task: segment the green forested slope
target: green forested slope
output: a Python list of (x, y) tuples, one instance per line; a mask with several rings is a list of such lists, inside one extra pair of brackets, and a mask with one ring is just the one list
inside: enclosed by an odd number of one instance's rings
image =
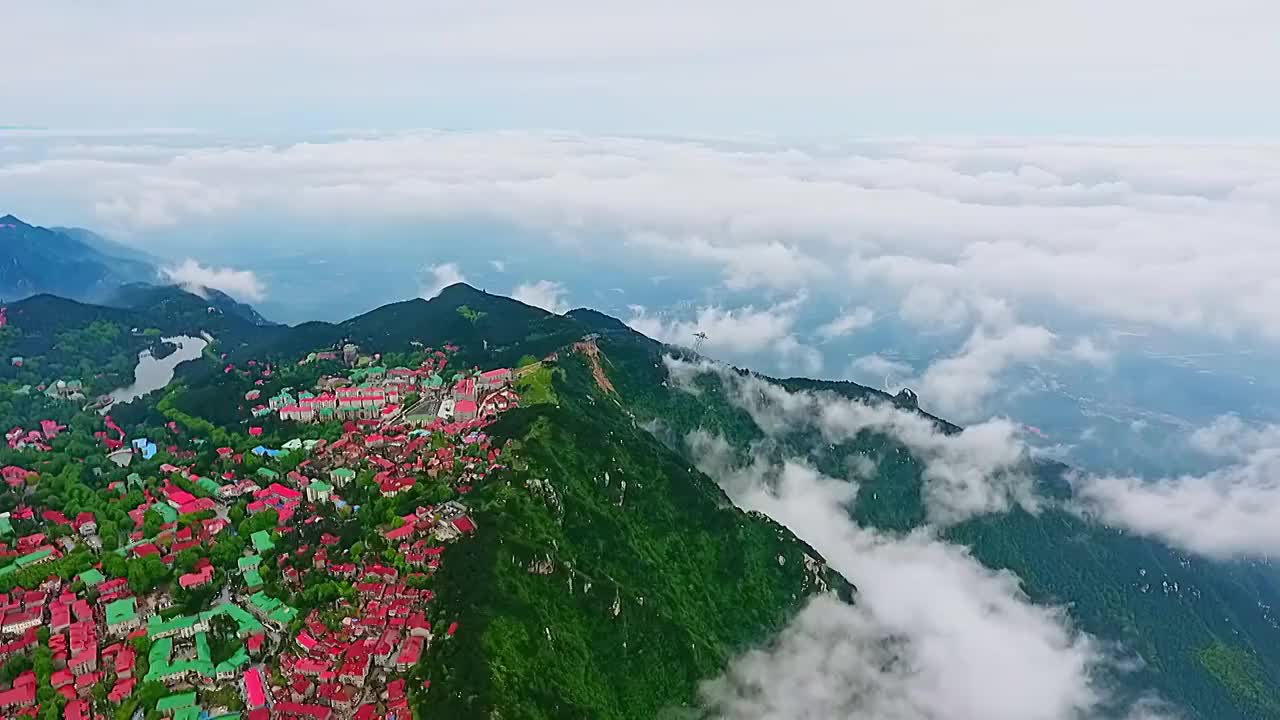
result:
[[(1194, 717), (1208, 720), (1280, 717), (1280, 626), (1270, 608), (1280, 601), (1280, 574), (1270, 563), (1214, 563), (1173, 550), (1163, 544), (1090, 523), (1065, 510), (1051, 507), (1034, 516), (1021, 510), (973, 519), (947, 530), (948, 538), (970, 547), (978, 559), (992, 568), (1007, 568), (1019, 576), (1027, 593), (1036, 601), (1066, 605), (1078, 626), (1139, 656), (1143, 667), (1123, 680), (1133, 694), (1152, 689)], [(701, 392), (695, 396), (670, 387), (660, 357), (669, 350), (632, 332), (595, 323), (614, 383), (625, 402), (641, 420), (657, 420), (659, 431), (676, 451), (682, 449), (683, 434), (700, 427), (723, 435), (742, 450), (762, 436), (748, 415), (732, 405), (711, 375), (697, 379)], [(800, 435), (788, 438), (786, 452), (804, 455), (830, 475), (845, 476), (845, 459), (854, 453), (879, 459), (876, 474), (863, 482), (854, 513), (860, 524), (893, 530), (907, 530), (925, 521), (921, 490), (923, 465), (890, 438), (865, 432), (855, 440), (832, 448)], [(858, 399), (888, 401), (885, 394), (848, 383), (791, 380), (781, 383), (793, 390), (827, 391)], [(1035, 466), (1043, 494), (1057, 497), (1064, 493), (1063, 466), (1046, 463)]]
[[(718, 673), (733, 654), (767, 637), (798, 609), (803, 599), (829, 581), (849, 595), (838, 576), (806, 569), (806, 555), (817, 555), (771, 520), (738, 512), (714, 483), (635, 425), (607, 394), (598, 390), (578, 357), (563, 361), (555, 385), (558, 401), (513, 411), (492, 429), (497, 435), (517, 439), (520, 462), (501, 483), (492, 483), (469, 495), (484, 530), (474, 540), (459, 547), (437, 579), (442, 607), (459, 608), (461, 630), (432, 651), (428, 672), (434, 687), (421, 709), (424, 717), (487, 717), (497, 707), (504, 718), (654, 718), (694, 699), (697, 683)], [(550, 559), (548, 575), (529, 573), (530, 564)]]

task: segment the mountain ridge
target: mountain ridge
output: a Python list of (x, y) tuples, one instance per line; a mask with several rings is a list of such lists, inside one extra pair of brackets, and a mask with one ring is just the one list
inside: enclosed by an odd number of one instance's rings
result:
[[(527, 448), (528, 465), (474, 496), (484, 525), (502, 529), (491, 540), (503, 548), (475, 545), (477, 567), (468, 577), (442, 576), (441, 596), (463, 599), (471, 609), (463, 623), (480, 627), (479, 636), (451, 643), (424, 668), (425, 676), (465, 688), (461, 696), (425, 695), (422, 710), (457, 717), (491, 717), (496, 708), (529, 707), (520, 717), (651, 717), (655, 708), (694, 702), (696, 679), (665, 690), (639, 679), (645, 668), (703, 680), (737, 651), (766, 639), (796, 607), (782, 589), (800, 582), (753, 571), (761, 605), (741, 609), (744, 628), (723, 627), (714, 614), (740, 611), (695, 603), (661, 576), (663, 564), (632, 564), (636, 558), (665, 557), (668, 533), (687, 543), (688, 522), (653, 522), (679, 512), (678, 494), (712, 482), (700, 473), (687, 475), (698, 461), (683, 438), (698, 430), (720, 434), (741, 454), (755, 452), (761, 431), (713, 377), (694, 396), (673, 387), (664, 357), (698, 358), (690, 351), (654, 341), (604, 313), (584, 308), (557, 315), (459, 283), (431, 299), (405, 300), (338, 322), (265, 327), (230, 318), (219, 344), (232, 362), (254, 359), (291, 364), (312, 351), (352, 341), (395, 362), (430, 347), (458, 344), (452, 367), (518, 366), (546, 357), (548, 401), (516, 411), (493, 426), (494, 434)], [(1153, 690), (1195, 718), (1252, 720), (1280, 707), (1280, 646), (1272, 641), (1277, 629), (1258, 608), (1280, 600), (1280, 583), (1270, 566), (1190, 560), (1165, 545), (1096, 524), (1063, 509), (1050, 508), (1035, 514), (1018, 509), (974, 518), (945, 529), (942, 538), (963, 545), (988, 568), (1010, 570), (1033, 601), (1064, 607), (1077, 626), (1102, 640), (1130, 649), (1142, 662), (1123, 682), (1131, 693)], [(774, 440), (780, 452), (801, 457), (832, 477), (843, 477), (849, 454), (888, 459), (862, 480), (850, 513), (859, 525), (891, 533), (907, 533), (924, 523), (923, 463), (892, 437), (872, 431), (835, 445), (800, 433)], [(499, 561), (517, 547), (522, 562), (546, 552), (616, 578), (630, 572), (649, 597), (669, 592), (680, 613), (648, 620), (663, 627), (659, 665), (621, 665), (625, 672), (592, 669), (633, 641), (602, 622), (600, 598), (579, 598)], [(201, 395), (185, 402), (176, 390), (173, 406), (233, 419), (240, 392), (214, 359), (195, 362), (183, 380)], [(757, 375), (791, 392), (825, 393), (861, 402), (888, 403), (933, 419), (942, 432), (955, 434), (963, 429), (867, 386), (801, 378), (772, 379)], [(665, 468), (642, 525), (618, 505), (617, 489), (604, 484), (605, 469), (639, 479), (650, 466)], [(1038, 462), (1028, 468), (1048, 498), (1068, 493), (1063, 465)], [(519, 629), (552, 619), (567, 630), (563, 654), (546, 654), (543, 640)], [(77, 312), (100, 323), (149, 317), (143, 312), (68, 305), (51, 323)], [(1147, 571), (1197, 591), (1195, 598), (1145, 594), (1140, 579)], [(545, 498), (534, 502), (524, 494), (531, 479), (548, 479), (560, 491), (567, 522)], [(701, 577), (686, 567), (679, 582), (701, 583), (697, 594), (731, 592), (728, 579)], [(684, 627), (700, 627), (702, 655), (680, 653)], [(757, 560), (768, 555), (764, 536), (743, 542)], [(714, 571), (720, 561), (711, 544), (702, 563)], [(699, 514), (725, 505), (724, 497), (708, 497)], [(575, 350), (586, 336), (592, 338), (592, 355)], [(610, 383), (606, 390), (593, 375), (594, 362)], [(597, 631), (611, 642), (594, 646), (589, 637)], [(629, 458), (621, 471), (606, 458)], [(46, 296), (29, 306), (58, 304)]]

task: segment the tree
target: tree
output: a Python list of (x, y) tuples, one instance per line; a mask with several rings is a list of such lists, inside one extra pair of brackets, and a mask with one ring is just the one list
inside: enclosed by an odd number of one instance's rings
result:
[(143, 531), (146, 538), (154, 538), (161, 530), (163, 523), (163, 519), (159, 514), (152, 510), (148, 510), (144, 515)]
[(33, 663), (31, 658), (26, 655), (19, 655), (11, 658), (0, 667), (0, 683), (7, 685), (11, 685), (18, 676), (27, 671), (33, 669)]
[(167, 578), (169, 571), (159, 557), (152, 555), (140, 559), (129, 561), (127, 575), (130, 587), (134, 593), (142, 593), (158, 586)]

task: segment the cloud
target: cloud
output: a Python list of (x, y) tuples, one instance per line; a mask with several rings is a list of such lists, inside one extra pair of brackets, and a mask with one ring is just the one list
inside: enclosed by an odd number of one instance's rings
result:
[(1078, 475), (1074, 480), (1075, 493), (1085, 511), (1110, 524), (1119, 526), (1213, 559), (1268, 558), (1280, 554), (1280, 425), (1249, 427), (1236, 416), (1224, 416), (1191, 434), (1191, 444), (1202, 451), (1231, 460), (1228, 465), (1200, 475), (1187, 474), (1154, 479), (1109, 475)]
[(695, 432), (688, 440), (701, 469), (716, 479), (739, 508), (763, 513), (791, 529), (859, 589), (854, 606), (827, 596), (815, 597), (771, 644), (738, 657), (721, 677), (703, 684), (700, 692), (706, 716), (728, 720), (767, 720), (865, 718), (872, 720), (1074, 720), (1097, 716), (1113, 702), (1100, 678), (1120, 671), (1097, 641), (1072, 626), (1064, 609), (1034, 605), (1021, 590), (1016, 575), (983, 567), (964, 548), (940, 541), (925, 529), (906, 536), (893, 536), (855, 526), (847, 510), (857, 492), (857, 484), (824, 476), (800, 460), (771, 463), (760, 457), (740, 466), (723, 438)]
[(822, 356), (816, 349), (800, 341), (795, 335), (796, 311), (806, 300), (802, 294), (767, 308), (705, 306), (697, 309), (692, 319), (680, 319), (664, 314), (653, 314), (640, 305), (629, 306), (632, 314), (626, 323), (639, 332), (668, 344), (689, 347), (695, 345), (697, 333), (705, 333), (707, 337), (701, 351), (715, 356), (726, 355), (741, 359), (757, 353), (772, 353), (782, 366), (797, 372), (815, 374), (822, 369)]
[(497, 272), (502, 273), (506, 271), (506, 265), (504, 261), (500, 260), (491, 260), (490, 263), (491, 265)]
[(870, 308), (859, 306), (849, 311), (844, 312), (829, 322), (818, 327), (816, 333), (821, 339), (828, 340), (846, 336), (857, 330), (871, 325), (875, 317), (874, 313)]
[(860, 402), (825, 392), (792, 392), (757, 376), (739, 374), (719, 364), (709, 362), (691, 363), (666, 356), (664, 361), (675, 388), (687, 388), (697, 375), (710, 374), (720, 379), (730, 402), (746, 411), (767, 436), (817, 432), (824, 441), (835, 443), (851, 440), (864, 432), (880, 433), (900, 443), (922, 462), (923, 498), (930, 522), (947, 525), (981, 514), (1003, 512), (1017, 505), (1035, 513), (1039, 507), (1030, 478), (1024, 473), (1029, 450), (1021, 438), (1020, 426), (1006, 419), (994, 419), (949, 433), (928, 417), (885, 402)]
[(419, 296), (427, 300), (436, 297), (444, 288), (457, 283), (464, 283), (468, 281), (456, 263), (452, 262), (429, 266), (426, 270), (430, 278), (420, 292)]
[(189, 258), (176, 265), (163, 267), (160, 272), (164, 280), (178, 285), (191, 292), (203, 296), (207, 289), (216, 289), (242, 301), (260, 301), (266, 297), (266, 285), (253, 271), (203, 265), (195, 260)]
[(993, 331), (984, 326), (977, 327), (957, 354), (939, 360), (930, 365), (919, 378), (917, 390), (923, 405), (950, 417), (965, 420), (980, 416), (983, 411), (983, 403), (997, 388), (1001, 374), (1013, 364), (1043, 357), (1051, 352), (1055, 336), (1044, 327), (1014, 324)]
[(515, 299), (526, 304), (541, 308), (555, 314), (564, 314), (571, 309), (564, 298), (567, 292), (562, 284), (547, 280), (541, 280), (530, 284), (523, 284), (516, 287), (511, 291), (511, 296)]
[(1092, 339), (1086, 336), (1078, 338), (1068, 351), (1070, 357), (1085, 363), (1098, 367), (1106, 367), (1113, 361), (1113, 353), (1096, 345)]
[(18, 203), (71, 207), (113, 230), (135, 233), (158, 226), (225, 220), (268, 210), (315, 222), (484, 219), (548, 235), (625, 239), (574, 247), (583, 260), (623, 255), (671, 264), (685, 262), (717, 270), (728, 287), (843, 292), (851, 285), (894, 302), (907, 322), (963, 330), (978, 319), (975, 297), (1001, 298), (1029, 319), (1032, 312), (1217, 337), (1280, 338), (1280, 247), (1275, 242), (1280, 156), (1267, 144), (1093, 139), (899, 139), (828, 143), (621, 137), (571, 133), (419, 131), (274, 144), (181, 136), (138, 156), (104, 153), (79, 140), (40, 139), (54, 148), (0, 164), (0, 193)]
[(855, 358), (850, 364), (850, 371), (855, 380), (862, 379), (874, 385), (884, 380), (888, 384), (893, 378), (909, 376), (913, 371), (912, 366), (904, 362), (885, 357), (879, 354), (870, 354)]
[(1194, 430), (1190, 436), (1190, 444), (1196, 449), (1206, 454), (1237, 459), (1244, 459), (1258, 452), (1280, 447), (1280, 425), (1258, 425), (1246, 422), (1236, 415), (1225, 415), (1214, 419), (1209, 425)]

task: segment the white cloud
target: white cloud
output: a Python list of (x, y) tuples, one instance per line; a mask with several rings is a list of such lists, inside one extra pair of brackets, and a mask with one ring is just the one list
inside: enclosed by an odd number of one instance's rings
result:
[(444, 288), (457, 283), (464, 283), (468, 281), (456, 263), (449, 262), (430, 266), (426, 269), (430, 278), (420, 292), (420, 297), (427, 299), (435, 298)]
[(1208, 425), (1194, 430), (1190, 436), (1190, 442), (1193, 447), (1206, 454), (1237, 459), (1244, 459), (1258, 452), (1280, 447), (1280, 425), (1259, 425), (1246, 422), (1236, 415), (1225, 415), (1217, 418)]
[(1015, 324), (992, 331), (981, 325), (975, 329), (958, 354), (938, 360), (929, 366), (919, 378), (917, 390), (922, 406), (934, 409), (949, 417), (966, 420), (982, 415), (984, 401), (995, 391), (1002, 373), (1013, 364), (1043, 357), (1051, 351), (1055, 336), (1043, 327)]
[(758, 353), (772, 352), (783, 367), (801, 373), (814, 374), (821, 370), (822, 358), (816, 349), (802, 342), (795, 337), (796, 310), (804, 301), (804, 295), (798, 295), (790, 300), (760, 309), (750, 306), (728, 309), (717, 306), (705, 306), (697, 309), (692, 320), (651, 313), (641, 306), (631, 305), (632, 315), (626, 323), (639, 332), (668, 344), (690, 347), (696, 343), (695, 333), (704, 333), (708, 336), (702, 347), (703, 352), (716, 356), (727, 354), (740, 359)]
[(1099, 367), (1107, 367), (1112, 361), (1114, 356), (1112, 352), (1099, 346), (1090, 338), (1086, 336), (1078, 338), (1068, 351), (1068, 356), (1085, 363)]
[(631, 138), (558, 133), (429, 131), (281, 145), (215, 142), (184, 136), (138, 156), (100, 153), (71, 138), (57, 151), (0, 164), (0, 194), (44, 207), (57, 204), (96, 214), (104, 229), (128, 231), (277, 210), (322, 222), (365, 218), (435, 220), (479, 217), (544, 233), (626, 238), (624, 242), (575, 247), (574, 253), (612, 255), (622, 252), (719, 269), (726, 284), (732, 287), (858, 289), (894, 297), (905, 321), (961, 329), (979, 317), (974, 297), (1003, 298), (1023, 316), (1033, 309), (1104, 321), (1210, 335), (1280, 338), (1280, 248), (1274, 241), (1279, 207), (1280, 145), (1049, 139), (893, 140), (819, 144)]
[(555, 314), (564, 314), (571, 309), (565, 300), (566, 290), (562, 284), (547, 280), (541, 280), (536, 282), (517, 286), (511, 292), (511, 297), (526, 304), (541, 308)]
[(904, 362), (885, 357), (879, 354), (870, 354), (855, 358), (850, 364), (850, 372), (854, 380), (861, 380), (872, 385), (883, 382), (886, 386), (892, 385), (897, 378), (909, 376), (913, 371), (912, 365)]
[(1016, 505), (1035, 513), (1039, 506), (1030, 478), (1023, 472), (1029, 452), (1020, 435), (1020, 426), (1005, 419), (994, 419), (953, 432), (946, 432), (928, 417), (885, 402), (871, 403), (848, 399), (830, 393), (792, 392), (753, 375), (741, 375), (713, 362), (691, 363), (668, 357), (664, 361), (675, 387), (688, 387), (690, 378), (705, 373), (715, 374), (726, 389), (729, 400), (749, 414), (757, 426), (770, 436), (815, 431), (828, 442), (848, 441), (865, 431), (881, 433), (902, 444), (923, 463), (924, 499), (930, 522), (948, 524), (986, 513), (1003, 512)]
[(819, 337), (826, 340), (847, 336), (856, 330), (864, 328), (872, 324), (875, 318), (875, 314), (870, 308), (859, 306), (840, 315), (817, 328), (816, 332)]
[(1280, 426), (1247, 427), (1235, 416), (1225, 416), (1191, 434), (1191, 444), (1204, 452), (1230, 459), (1229, 464), (1201, 475), (1188, 474), (1154, 479), (1126, 476), (1078, 476), (1074, 482), (1076, 494), (1085, 510), (1110, 523), (1211, 558), (1270, 557), (1280, 554)]
[(737, 466), (724, 440), (697, 432), (688, 439), (701, 468), (717, 480), (740, 508), (763, 513), (791, 529), (858, 588), (855, 605), (845, 605), (826, 595), (813, 599), (770, 646), (745, 653), (731, 664), (725, 675), (702, 686), (701, 697), (708, 716), (728, 720), (852, 719), (891, 720), (1075, 720), (1091, 717), (1110, 700), (1099, 678), (1118, 671), (1093, 638), (1074, 629), (1062, 608), (1035, 606), (1020, 589), (1017, 576), (985, 568), (964, 549), (938, 540), (925, 529), (900, 538), (857, 527), (847, 512), (858, 488), (854, 483), (826, 477), (804, 463), (792, 460), (774, 466), (758, 456), (750, 465)]
[(221, 291), (239, 300), (246, 301), (261, 301), (266, 295), (266, 285), (253, 271), (238, 269), (206, 266), (193, 259), (189, 258), (176, 265), (163, 267), (160, 272), (166, 281), (176, 284), (189, 291), (203, 296), (207, 288)]
[(491, 265), (497, 272), (502, 273), (506, 271), (506, 265), (504, 261), (500, 260), (491, 260), (490, 263)]

